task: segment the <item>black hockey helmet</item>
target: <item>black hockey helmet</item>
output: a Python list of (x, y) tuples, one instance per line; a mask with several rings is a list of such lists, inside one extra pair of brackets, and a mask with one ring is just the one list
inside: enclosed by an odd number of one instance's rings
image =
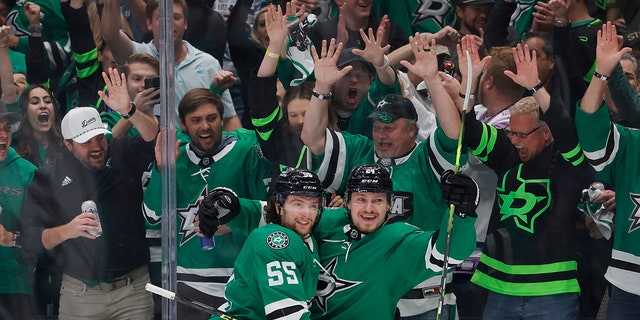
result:
[(357, 165), (351, 172), (347, 184), (346, 197), (347, 195), (347, 201), (352, 192), (370, 192), (383, 193), (387, 194), (388, 200), (390, 201), (393, 190), (393, 183), (387, 170), (379, 165)]
[(320, 181), (318, 177), (314, 172), (304, 169), (298, 169), (289, 167), (282, 171), (275, 181), (274, 192), (278, 206), (284, 205), (285, 198), (289, 195), (295, 195), (321, 198), (323, 195), (323, 189)]

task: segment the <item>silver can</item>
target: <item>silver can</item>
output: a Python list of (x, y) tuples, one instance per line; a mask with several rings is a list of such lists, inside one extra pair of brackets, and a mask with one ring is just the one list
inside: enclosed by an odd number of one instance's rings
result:
[(100, 237), (102, 233), (102, 229), (98, 212), (96, 203), (95, 202), (91, 200), (86, 200), (88, 201), (84, 201), (81, 205), (81, 211), (84, 212), (89, 212), (94, 214), (96, 219), (98, 223), (98, 230), (97, 232), (93, 231), (86, 231), (90, 234), (96, 237)]

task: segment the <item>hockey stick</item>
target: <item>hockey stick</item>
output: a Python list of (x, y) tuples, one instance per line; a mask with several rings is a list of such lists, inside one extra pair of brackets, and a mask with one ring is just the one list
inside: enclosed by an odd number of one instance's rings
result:
[[(451, 203), (449, 212), (447, 228), (445, 250), (443, 258), (443, 266), (440, 287), (440, 295), (437, 313), (436, 320), (440, 320), (440, 318), (444, 304), (446, 292), (446, 281), (448, 265), (448, 260), (450, 253), (453, 218), (455, 206)], [(467, 65), (467, 87), (465, 92), (465, 96), (463, 104), (459, 134), (457, 144), (454, 172), (456, 175), (459, 171), (461, 154), (464, 123), (470, 98), (472, 77), (472, 66), (470, 54), (467, 49), (466, 53)]]
[(237, 320), (237, 319), (221, 312), (213, 307), (204, 303), (184, 297), (179, 296), (175, 293), (149, 283), (145, 284), (145, 290), (163, 297), (183, 304), (198, 310), (221, 317), (224, 319), (233, 320)]

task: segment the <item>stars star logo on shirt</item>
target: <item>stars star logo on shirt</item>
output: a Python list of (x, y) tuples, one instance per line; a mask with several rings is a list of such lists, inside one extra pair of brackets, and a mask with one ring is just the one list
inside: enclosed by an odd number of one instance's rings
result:
[(330, 262), (319, 274), (318, 284), (315, 297), (313, 299), (319, 306), (323, 313), (326, 313), (327, 309), (327, 302), (334, 294), (344, 290), (346, 290), (363, 282), (360, 281), (351, 281), (339, 278), (334, 272), (338, 264), (337, 258), (333, 258)]
[(630, 193), (630, 198), (632, 202), (634, 205), (634, 210), (633, 208), (632, 213), (629, 218), (631, 222), (628, 233), (630, 233), (640, 228), (640, 194), (638, 194)]
[(204, 188), (200, 194), (195, 201), (195, 203), (190, 204), (185, 208), (181, 208), (177, 209), (177, 213), (180, 218), (181, 222), (179, 230), (180, 240), (179, 246), (181, 246), (191, 239), (196, 236), (194, 229), (194, 220), (198, 210), (201, 201), (207, 194), (207, 188)]
[(413, 14), (414, 18), (411, 25), (415, 25), (425, 20), (429, 19), (433, 19), (439, 26), (444, 27), (445, 23), (444, 21), (444, 17), (450, 9), (451, 7), (447, 0), (418, 0), (419, 5)]

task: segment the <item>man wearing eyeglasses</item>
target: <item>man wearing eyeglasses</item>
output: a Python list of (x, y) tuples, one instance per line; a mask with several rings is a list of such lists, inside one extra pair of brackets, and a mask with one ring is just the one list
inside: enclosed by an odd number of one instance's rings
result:
[(536, 64), (536, 55), (531, 53), (527, 45), (512, 49), (518, 74), (506, 70), (505, 74), (531, 93), (531, 97), (523, 98), (509, 108), (511, 114), (508, 127), (502, 130), (478, 121), (472, 112), (467, 113), (465, 120), (465, 142), (472, 154), (489, 166), (498, 176), (495, 202), (482, 255), (478, 267), (470, 281), (489, 290), (483, 318), (490, 319), (526, 318), (535, 317), (546, 319), (576, 319), (578, 315), (578, 297), (580, 290), (577, 279), (576, 245), (575, 240), (575, 212), (581, 189), (587, 187), (593, 179), (593, 173), (585, 159), (578, 141), (570, 116), (559, 100), (550, 96), (539, 79)]

